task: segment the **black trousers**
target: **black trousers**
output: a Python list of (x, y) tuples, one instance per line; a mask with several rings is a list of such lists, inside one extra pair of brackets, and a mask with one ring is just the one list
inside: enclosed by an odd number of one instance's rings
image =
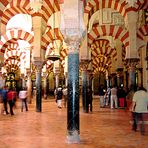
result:
[(6, 113), (7, 115), (8, 113), (7, 104), (7, 100), (3, 100), (4, 108), (4, 109)]
[(28, 99), (22, 99), (21, 111), (23, 112), (23, 104), (25, 104), (26, 111), (28, 111), (27, 100)]
[(140, 113), (132, 112), (133, 122), (132, 128), (135, 132), (137, 130), (138, 122), (139, 121), (141, 121), (140, 126), (140, 131), (142, 135), (145, 133), (144, 120), (144, 113)]
[(12, 100), (7, 101), (9, 102), (10, 112), (12, 116), (13, 114), (14, 116), (13, 107), (15, 104), (16, 103)]

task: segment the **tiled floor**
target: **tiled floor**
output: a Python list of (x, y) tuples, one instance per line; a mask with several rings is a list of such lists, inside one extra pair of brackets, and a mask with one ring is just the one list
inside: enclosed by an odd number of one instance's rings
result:
[(0, 115), (0, 148), (148, 148), (148, 128), (146, 127), (147, 132), (145, 136), (140, 135), (139, 131), (135, 132), (131, 131), (130, 118), (130, 113), (122, 109), (115, 110), (111, 110), (108, 108), (99, 108), (99, 103), (97, 98), (93, 101), (94, 106), (93, 113), (86, 114), (82, 112), (82, 108), (80, 108), (80, 138), (81, 140), (79, 144), (68, 144), (66, 140), (66, 131), (67, 131), (66, 127), (67, 123), (66, 108), (58, 109), (54, 100), (50, 98), (46, 102), (44, 99), (42, 106), (42, 113), (36, 112), (35, 109), (35, 103), (29, 104), (29, 112), (20, 112), (20, 105), (18, 101), (17, 108), (15, 111), (16, 114), (14, 116), (6, 115)]

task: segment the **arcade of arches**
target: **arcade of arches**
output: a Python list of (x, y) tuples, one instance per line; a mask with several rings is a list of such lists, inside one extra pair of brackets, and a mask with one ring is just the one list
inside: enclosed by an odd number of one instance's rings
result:
[[(30, 96), (33, 89), (36, 89), (37, 111), (41, 112), (41, 96), (45, 97), (54, 91), (54, 89), (60, 85), (68, 86), (69, 102), (69, 110), (78, 111), (79, 96), (81, 93), (80, 88), (84, 94), (87, 86), (91, 86), (94, 94), (98, 94), (98, 87), (102, 84), (106, 87), (115, 85), (119, 86), (123, 85), (127, 89), (129, 89), (131, 85), (138, 86), (143, 86), (148, 89), (148, 33), (148, 0), (63, 0), (0, 0), (0, 7), (0, 83), (1, 87), (5, 84), (10, 87), (14, 87), (18, 90), (22, 87), (27, 87)], [(74, 113), (75, 119), (69, 111), (68, 116), (68, 120), (72, 119), (76, 122), (72, 122), (68, 128), (70, 138), (74, 133), (72, 128), (79, 132), (79, 120), (76, 112)], [(70, 100), (74, 101), (71, 106)], [(85, 100), (85, 95), (83, 95)]]

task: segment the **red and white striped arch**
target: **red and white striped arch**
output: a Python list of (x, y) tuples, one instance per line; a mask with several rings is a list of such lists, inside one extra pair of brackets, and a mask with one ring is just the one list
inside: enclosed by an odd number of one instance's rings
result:
[(48, 20), (51, 16), (53, 14), (59, 11), (60, 11), (60, 7), (59, 2), (58, 0), (44, 0), (43, 3), (42, 8), (41, 6), (41, 11), (36, 13), (34, 13), (31, 9), (31, 13), (33, 17), (36, 16), (42, 16), (44, 23), (47, 24)]
[(97, 40), (92, 44), (93, 46), (94, 47), (90, 49), (92, 49), (92, 54), (95, 56), (99, 55), (103, 55), (107, 57), (110, 55), (112, 57), (116, 60), (117, 60), (117, 52), (115, 48), (111, 48), (109, 44), (109, 41), (104, 39), (99, 39), (101, 40)]
[(123, 43), (125, 47), (129, 46), (129, 33), (128, 31), (123, 29), (122, 27), (113, 25), (101, 25), (103, 26), (98, 26), (93, 28), (89, 34), (88, 32), (88, 40), (89, 38), (88, 42), (89, 46), (98, 38), (102, 36), (111, 36), (115, 38), (115, 39), (119, 39), (122, 43), (123, 41)]
[(16, 59), (19, 58), (19, 59), (23, 59), (23, 61), (26, 57), (26, 53), (19, 50), (21, 49), (19, 48), (18, 44), (10, 44), (7, 48), (7, 50), (4, 55), (4, 61), (8, 61), (6, 60), (13, 57), (16, 57)]
[(148, 34), (148, 25), (143, 25), (145, 26), (140, 27), (138, 31), (137, 32), (137, 37), (142, 40), (144, 40), (144, 36), (147, 36)]
[(135, 10), (133, 11), (137, 11), (139, 9), (147, 9), (148, 7), (148, 1), (146, 0), (138, 0), (138, 1), (135, 6), (136, 7), (131, 7), (127, 4), (125, 0), (89, 0), (87, 3), (86, 8), (85, 6), (84, 13), (85, 17), (89, 20), (94, 13), (101, 9), (106, 8), (111, 8), (118, 11), (124, 18), (127, 18), (127, 12), (131, 11)]
[(60, 50), (60, 56), (61, 64), (64, 68), (65, 66), (65, 58), (68, 54), (67, 50), (69, 49), (65, 48), (62, 48), (61, 52)]
[(62, 34), (59, 29), (60, 28), (53, 28), (55, 29), (50, 29), (42, 36), (41, 43), (41, 48), (45, 50), (46, 50), (46, 49), (49, 44), (50, 43), (54, 41), (52, 40), (59, 40), (63, 41), (63, 39), (64, 39)]
[(1, 29), (2, 27), (6, 32), (6, 26), (8, 22), (11, 18), (17, 14), (30, 14), (28, 10), (29, 8), (29, 1), (21, 0), (14, 0), (10, 3), (10, 7), (4, 10), (3, 13), (1, 20), (2, 25)]
[[(42, 8), (41, 6), (41, 11), (37, 13), (34, 13), (30, 7), (30, 1), (28, 0), (12, 0), (9, 4), (9, 1), (5, 0), (6, 1), (2, 0), (1, 1), (3, 2), (0, 2), (3, 7), (0, 9), (0, 13), (2, 25), (2, 27), (5, 31), (6, 30), (6, 26), (8, 22), (11, 18), (17, 14), (29, 14), (33, 16), (42, 16), (43, 22), (43, 23), (47, 24), (48, 20), (53, 13), (60, 11), (60, 8), (58, 0), (44, 0), (43, 3)], [(6, 10), (6, 6), (8, 7)], [(7, 5), (10, 4), (9, 6)]]
[(10, 0), (0, 0), (0, 17), (2, 17), (3, 13), (3, 12), (6, 8), (6, 7), (9, 3)]
[(0, 45), (0, 51), (4, 53), (5, 52), (5, 48), (8, 46), (5, 46), (9, 44), (7, 43), (11, 40), (20, 40), (18, 39), (24, 40), (31, 44), (32, 44), (33, 40), (34, 37), (28, 32), (22, 30), (18, 30), (17, 29), (13, 30), (10, 30), (6, 32), (7, 33), (1, 36)]

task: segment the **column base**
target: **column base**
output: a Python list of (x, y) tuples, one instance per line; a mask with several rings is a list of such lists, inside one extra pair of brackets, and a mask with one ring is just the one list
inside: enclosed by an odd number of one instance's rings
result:
[(67, 136), (67, 143), (70, 143), (68, 144), (73, 143), (80, 143), (80, 136), (77, 130), (70, 132), (69, 133)]

